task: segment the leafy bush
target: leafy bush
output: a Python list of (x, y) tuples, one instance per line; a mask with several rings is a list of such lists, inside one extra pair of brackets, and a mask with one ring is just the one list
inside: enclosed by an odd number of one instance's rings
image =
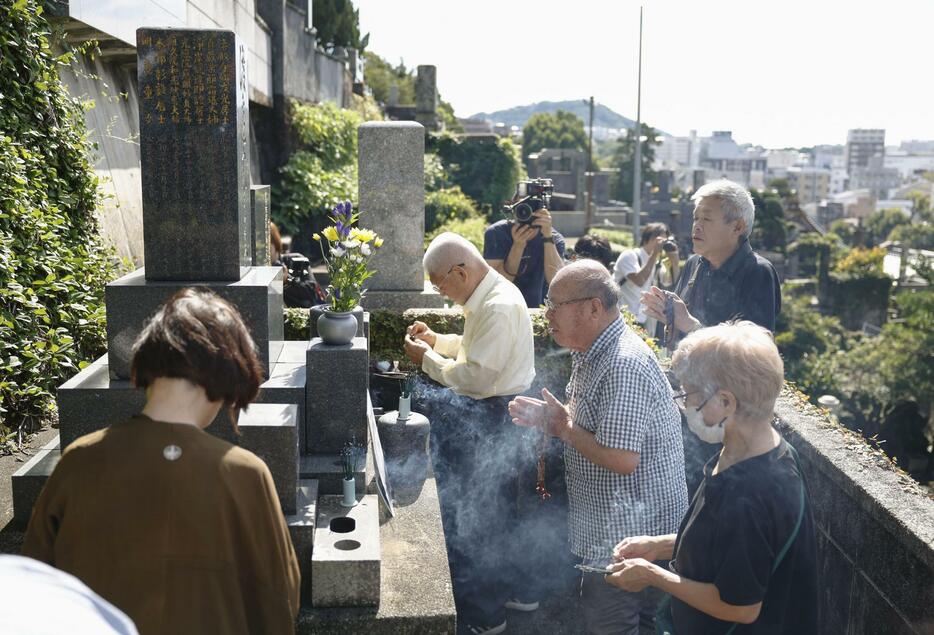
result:
[(563, 110), (558, 110), (554, 112), (542, 112), (531, 115), (522, 128), (523, 137), (522, 146), (522, 157), (526, 162), (530, 154), (538, 152), (544, 149), (573, 149), (582, 151), (586, 149), (588, 140), (583, 120), (573, 113)]
[(840, 259), (836, 261), (833, 267), (834, 272), (840, 274), (849, 274), (854, 276), (875, 275), (883, 274), (883, 260), (887, 250), (883, 248), (866, 249), (860, 248), (853, 248), (844, 253)]
[(338, 203), (344, 200), (357, 200), (357, 127), (362, 121), (361, 115), (354, 111), (341, 109), (329, 103), (311, 105), (293, 101), (291, 105), (291, 119), (292, 131), (300, 145), (280, 171), (280, 181), (274, 188), (274, 202), (273, 219), (288, 233), (304, 232), (308, 219), (323, 220)]
[(0, 117), (0, 418), (0, 441), (6, 446), (13, 430), (31, 426), (55, 409), (53, 395), (57, 386), (105, 349), (104, 285), (121, 273), (114, 251), (100, 239), (94, 213), (99, 203), (98, 180), (88, 159), (91, 148), (86, 136), (82, 106), (69, 96), (58, 76), (58, 68), (72, 63), (76, 53), (54, 54), (49, 27), (36, 0), (21, 0), (0, 4), (0, 22), (5, 36), (0, 40), (0, 93), (4, 96)]
[(477, 216), (473, 216), (463, 219), (457, 219), (451, 220), (435, 228), (432, 232), (426, 233), (424, 243), (426, 248), (435, 237), (444, 232), (449, 231), (460, 235), (475, 245), (482, 254), (484, 241), (484, 233), (488, 223), (483, 217)]
[(436, 152), (440, 158), (453, 183), (482, 207), (487, 206), (492, 210), (498, 211), (503, 203), (511, 198), (515, 190), (516, 182), (522, 177), (523, 173), (518, 147), (508, 138), (473, 137), (459, 138), (447, 133), (429, 136), (429, 150)]
[(454, 187), (427, 193), (425, 199), (425, 233), (430, 233), (440, 225), (454, 221), (462, 221), (472, 217), (479, 217), (480, 213), (474, 202), (461, 191), (459, 187)]
[(429, 193), (448, 188), (452, 186), (450, 176), (446, 170), (439, 156), (435, 153), (431, 152), (427, 152), (424, 156), (424, 177), (425, 191)]
[(619, 247), (628, 249), (634, 247), (634, 240), (632, 232), (627, 230), (605, 228), (599, 227), (591, 227), (587, 233), (607, 238), (613, 244)]

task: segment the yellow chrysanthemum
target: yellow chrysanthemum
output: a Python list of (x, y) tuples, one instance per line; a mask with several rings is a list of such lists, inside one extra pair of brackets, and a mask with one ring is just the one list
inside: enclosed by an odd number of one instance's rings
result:
[(324, 237), (333, 242), (338, 240), (339, 236), (337, 231), (335, 227), (329, 226), (322, 231)]
[(313, 235), (313, 239), (316, 241), (320, 241), (321, 240), (321, 236), (317, 233), (314, 233)]
[(374, 242), (374, 246), (378, 248), (379, 248), (383, 245), (383, 241), (384, 242), (382, 238), (376, 238)]
[(373, 240), (376, 236), (375, 232), (369, 229), (352, 228), (350, 235), (351, 239), (356, 239), (363, 243), (367, 243)]

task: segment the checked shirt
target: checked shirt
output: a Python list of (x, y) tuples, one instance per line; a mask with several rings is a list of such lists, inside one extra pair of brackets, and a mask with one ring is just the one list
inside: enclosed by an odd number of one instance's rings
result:
[(680, 416), (668, 383), (652, 351), (621, 319), (617, 319), (595, 341), (587, 351), (572, 353), (572, 373), (567, 389), (568, 403), (573, 423), (593, 433), (602, 446), (640, 453), (639, 465), (631, 475), (621, 475), (594, 464), (569, 445), (565, 447), (566, 473), (569, 498), (569, 539), (572, 552), (586, 560), (609, 561), (614, 546), (626, 536), (675, 534), (688, 506)]

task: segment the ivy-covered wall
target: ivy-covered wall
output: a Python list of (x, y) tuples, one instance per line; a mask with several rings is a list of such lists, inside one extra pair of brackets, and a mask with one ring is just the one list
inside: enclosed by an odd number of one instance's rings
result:
[(74, 60), (75, 52), (56, 54), (55, 47), (65, 45), (55, 39), (42, 13), (42, 5), (35, 0), (0, 2), (0, 449), (7, 448), (22, 425), (32, 425), (54, 411), (53, 390), (87, 361), (105, 351), (104, 285), (121, 273), (114, 251), (99, 237), (95, 211), (100, 203), (97, 178), (88, 159), (91, 150), (81, 105), (68, 94), (58, 74)]

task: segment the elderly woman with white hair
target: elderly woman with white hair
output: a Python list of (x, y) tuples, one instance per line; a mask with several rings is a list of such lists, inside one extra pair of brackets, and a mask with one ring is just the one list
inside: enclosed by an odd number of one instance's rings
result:
[[(693, 432), (708, 442), (721, 441), (724, 447), (704, 467), (704, 476), (676, 535), (627, 537), (617, 545), (608, 582), (632, 592), (651, 586), (670, 594), (658, 611), (656, 633), (804, 635), (817, 632), (817, 582), (815, 533), (807, 490), (793, 449), (771, 425), (774, 405), (783, 384), (783, 363), (768, 331), (747, 321), (696, 330), (682, 341), (673, 357), (673, 369), (685, 392), (675, 396)], [(668, 571), (651, 561), (671, 559)]]
[[(702, 186), (692, 196), (695, 206), (693, 217), (692, 238), (694, 255), (687, 260), (671, 296), (655, 286), (642, 296), (647, 315), (666, 325), (671, 317), (673, 321), (668, 330), (668, 342), (675, 343), (685, 334), (702, 327), (715, 325), (730, 320), (749, 320), (774, 332), (776, 318), (781, 306), (780, 281), (771, 263), (753, 251), (748, 240), (754, 224), (755, 210), (753, 199), (745, 187), (727, 180), (718, 180)], [(670, 312), (666, 312), (666, 300), (670, 297), (673, 301)]]

